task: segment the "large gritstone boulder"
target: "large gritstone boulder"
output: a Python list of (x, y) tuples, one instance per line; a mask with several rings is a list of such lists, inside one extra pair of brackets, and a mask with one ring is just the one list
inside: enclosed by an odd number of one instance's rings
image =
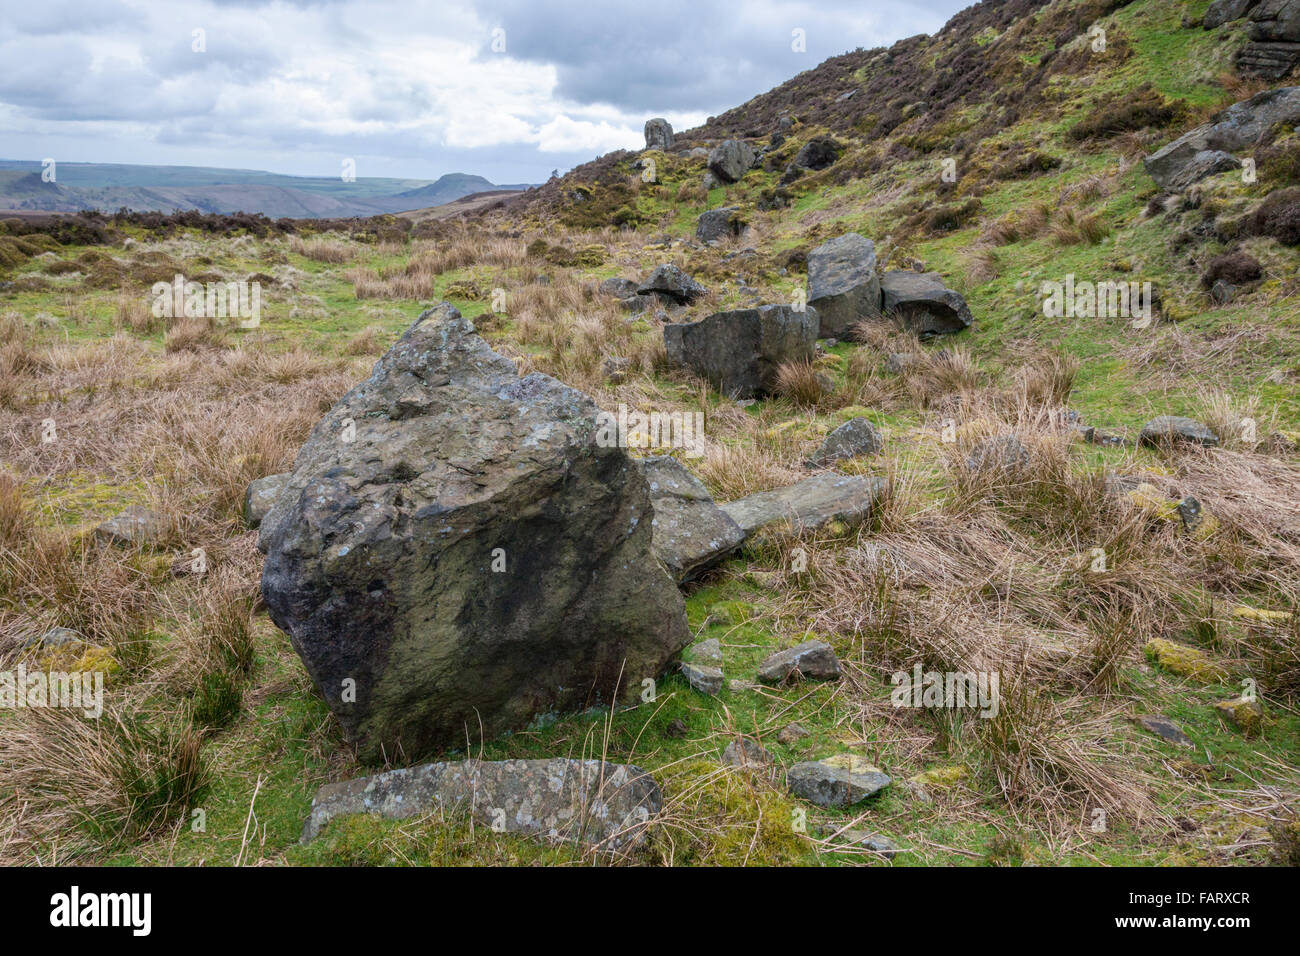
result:
[(879, 317), (881, 313), (881, 290), (873, 242), (858, 234), (849, 233), (830, 240), (807, 254), (808, 284), (808, 304), (817, 309), (821, 322), (819, 337), (845, 339), (853, 325), (863, 319)]
[(708, 169), (720, 180), (725, 183), (733, 183), (739, 181), (755, 162), (755, 152), (749, 144), (739, 140), (728, 140), (711, 150), (708, 159)]
[(672, 127), (665, 118), (652, 118), (645, 123), (644, 127), (645, 149), (667, 150), (674, 144), (674, 135)]
[(668, 363), (691, 369), (727, 395), (739, 399), (755, 398), (775, 390), (778, 366), (787, 361), (810, 361), (814, 358), (818, 331), (818, 313), (810, 307), (800, 311), (789, 305), (765, 305), (757, 307), (716, 313), (697, 322), (665, 325), (663, 330)]
[(1300, 125), (1300, 85), (1266, 91), (1229, 107), (1212, 117), (1211, 121), (1188, 132), (1143, 160), (1147, 172), (1158, 185), (1169, 190), (1184, 189), (1193, 182), (1196, 175), (1208, 175), (1222, 167), (1210, 161), (1216, 152), (1234, 153), (1257, 144), (1275, 124)]
[(267, 554), (261, 590), (274, 622), (287, 632), (312, 678), (367, 762), (459, 745), (523, 726), (539, 715), (579, 709), (626, 695), (660, 672), (690, 638), (677, 586), (652, 555), (652, 512), (644, 477), (625, 451), (599, 440), (598, 409), (589, 397), (539, 372), (520, 378), (513, 363), (492, 351), (453, 307), (444, 302), (421, 316), (377, 364), (370, 377), (347, 393), (317, 425), (299, 453), (288, 486), (262, 523), (260, 543)]
[(909, 329), (924, 337), (958, 332), (971, 325), (972, 315), (964, 299), (959, 293), (947, 288), (937, 273), (920, 273), (909, 271), (893, 271), (885, 274), (880, 283), (884, 313), (899, 317)]

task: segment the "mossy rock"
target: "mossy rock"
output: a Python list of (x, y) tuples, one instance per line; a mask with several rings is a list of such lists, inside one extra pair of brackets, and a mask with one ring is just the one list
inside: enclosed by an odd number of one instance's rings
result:
[(1247, 736), (1259, 736), (1263, 726), (1263, 711), (1261, 705), (1256, 701), (1250, 701), (1242, 699), (1215, 702), (1214, 709), (1220, 716)]
[(1154, 638), (1145, 645), (1144, 652), (1148, 660), (1165, 670), (1201, 683), (1222, 682), (1227, 676), (1227, 670), (1223, 665), (1210, 659), (1205, 653), (1195, 648), (1161, 638)]
[(709, 605), (706, 623), (710, 624), (731, 625), (740, 624), (753, 617), (755, 613), (754, 605), (740, 601), (722, 601)]
[(970, 775), (969, 770), (963, 765), (953, 765), (932, 768), (912, 776), (909, 780), (912, 783), (933, 789), (948, 789), (967, 779)]

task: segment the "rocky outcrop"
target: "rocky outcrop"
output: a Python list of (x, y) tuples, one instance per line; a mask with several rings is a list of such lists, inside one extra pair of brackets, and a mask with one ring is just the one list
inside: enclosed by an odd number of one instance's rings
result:
[(729, 397), (740, 399), (754, 398), (774, 391), (778, 367), (787, 361), (809, 361), (814, 357), (819, 325), (818, 312), (810, 307), (800, 311), (788, 305), (765, 305), (756, 307), (716, 313), (697, 322), (665, 325), (663, 331), (668, 363), (696, 372)]
[(673, 264), (661, 264), (655, 268), (651, 274), (636, 290), (639, 296), (656, 295), (677, 304), (689, 304), (705, 293), (706, 289), (687, 274), (679, 267)]
[(672, 456), (657, 456), (637, 461), (646, 481), (653, 510), (653, 551), (677, 582), (685, 581), (727, 556), (743, 542), (744, 534), (732, 519), (716, 505), (701, 481)]
[(697, 222), (696, 238), (702, 241), (712, 241), (726, 237), (739, 235), (743, 231), (745, 224), (742, 218), (738, 214), (738, 207), (724, 207), (719, 209), (709, 210), (700, 215)]
[(832, 522), (854, 525), (864, 520), (889, 487), (887, 481), (881, 478), (844, 475), (832, 472), (825, 472), (783, 488), (753, 494), (720, 506), (747, 535), (773, 524), (788, 521), (798, 530), (809, 531), (818, 529)]
[(722, 183), (733, 183), (739, 181), (754, 164), (756, 154), (753, 148), (746, 142), (732, 139), (722, 142), (710, 152), (707, 163), (709, 169)]
[(1202, 20), (1202, 26), (1206, 29), (1214, 29), (1226, 23), (1243, 18), (1260, 0), (1215, 0), (1208, 8)]
[(575, 710), (625, 694), (662, 670), (690, 638), (680, 592), (651, 552), (653, 514), (644, 478), (623, 449), (597, 441), (599, 410), (589, 397), (543, 374), (520, 376), (512, 362), (492, 351), (455, 309), (445, 302), (422, 315), (376, 365), (370, 377), (347, 393), (314, 429), (295, 461), (292, 478), (260, 529), (266, 557), (261, 591), (273, 619), (289, 636), (314, 682), (367, 762), (400, 753), (411, 756), (524, 726), (539, 714)]
[(672, 127), (665, 118), (652, 118), (645, 123), (644, 127), (645, 149), (667, 150), (672, 147), (674, 140), (674, 135)]
[(808, 304), (817, 310), (821, 320), (819, 337), (845, 338), (856, 321), (881, 316), (881, 287), (878, 275), (874, 243), (857, 233), (849, 233), (830, 240), (807, 254), (808, 284)]
[(958, 293), (946, 287), (938, 273), (919, 273), (912, 271), (889, 271), (880, 279), (884, 314), (898, 317), (908, 328), (923, 337), (959, 332), (972, 324), (972, 315), (963, 297)]
[(1208, 122), (1188, 132), (1143, 160), (1147, 172), (1159, 186), (1170, 190), (1185, 189), (1199, 175), (1207, 175), (1223, 162), (1221, 156), (1216, 160), (1214, 153), (1234, 153), (1256, 145), (1275, 123), (1294, 125), (1300, 122), (1300, 87), (1282, 87), (1264, 92), (1229, 107), (1217, 114)]
[(300, 841), (305, 843), (315, 838), (331, 819), (351, 814), (367, 813), (400, 820), (434, 813), (465, 814), (496, 832), (512, 832), (554, 841), (576, 842), (613, 851), (625, 850), (643, 840), (647, 823), (661, 811), (662, 793), (653, 778), (637, 766), (558, 758), (541, 760), (467, 761), (428, 764), (321, 786), (314, 798)]
[(1250, 10), (1251, 25), (1249, 31), (1250, 42), (1238, 53), (1236, 65), (1239, 72), (1272, 80), (1281, 79), (1291, 73), (1300, 63), (1300, 0), (1262, 0)]

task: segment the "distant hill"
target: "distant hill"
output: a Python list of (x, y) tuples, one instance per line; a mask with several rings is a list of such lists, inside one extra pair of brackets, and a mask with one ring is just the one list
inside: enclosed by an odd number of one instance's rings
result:
[(434, 181), (388, 178), (360, 178), (347, 183), (340, 177), (297, 177), (259, 171), (214, 168), (117, 164), (58, 163), (55, 182), (43, 182), (40, 162), (0, 160), (0, 210), (73, 212), (91, 209), (111, 212), (123, 207), (133, 210), (171, 212), (194, 209), (209, 213), (260, 213), (272, 218), (345, 218), (389, 214), (441, 205), (472, 194), (500, 190), (515, 191), (528, 188), (527, 184), (499, 186), (478, 175), (449, 173)]

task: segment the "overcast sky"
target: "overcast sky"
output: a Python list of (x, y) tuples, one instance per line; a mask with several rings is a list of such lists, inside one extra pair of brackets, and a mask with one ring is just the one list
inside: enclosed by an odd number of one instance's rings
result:
[[(365, 0), (208, 0), (4, 0), (0, 9), (0, 158), (218, 166), (307, 175), (339, 175), (344, 158), (354, 159), (357, 175), (432, 179), (446, 172), (476, 172), (496, 182), (535, 182), (614, 148), (641, 148), (644, 119), (663, 115), (680, 130), (730, 108), (835, 54), (934, 31), (971, 0), (596, 0), (562, 3), (545, 0)], [(795, 30), (804, 31), (806, 52), (793, 50)]]

